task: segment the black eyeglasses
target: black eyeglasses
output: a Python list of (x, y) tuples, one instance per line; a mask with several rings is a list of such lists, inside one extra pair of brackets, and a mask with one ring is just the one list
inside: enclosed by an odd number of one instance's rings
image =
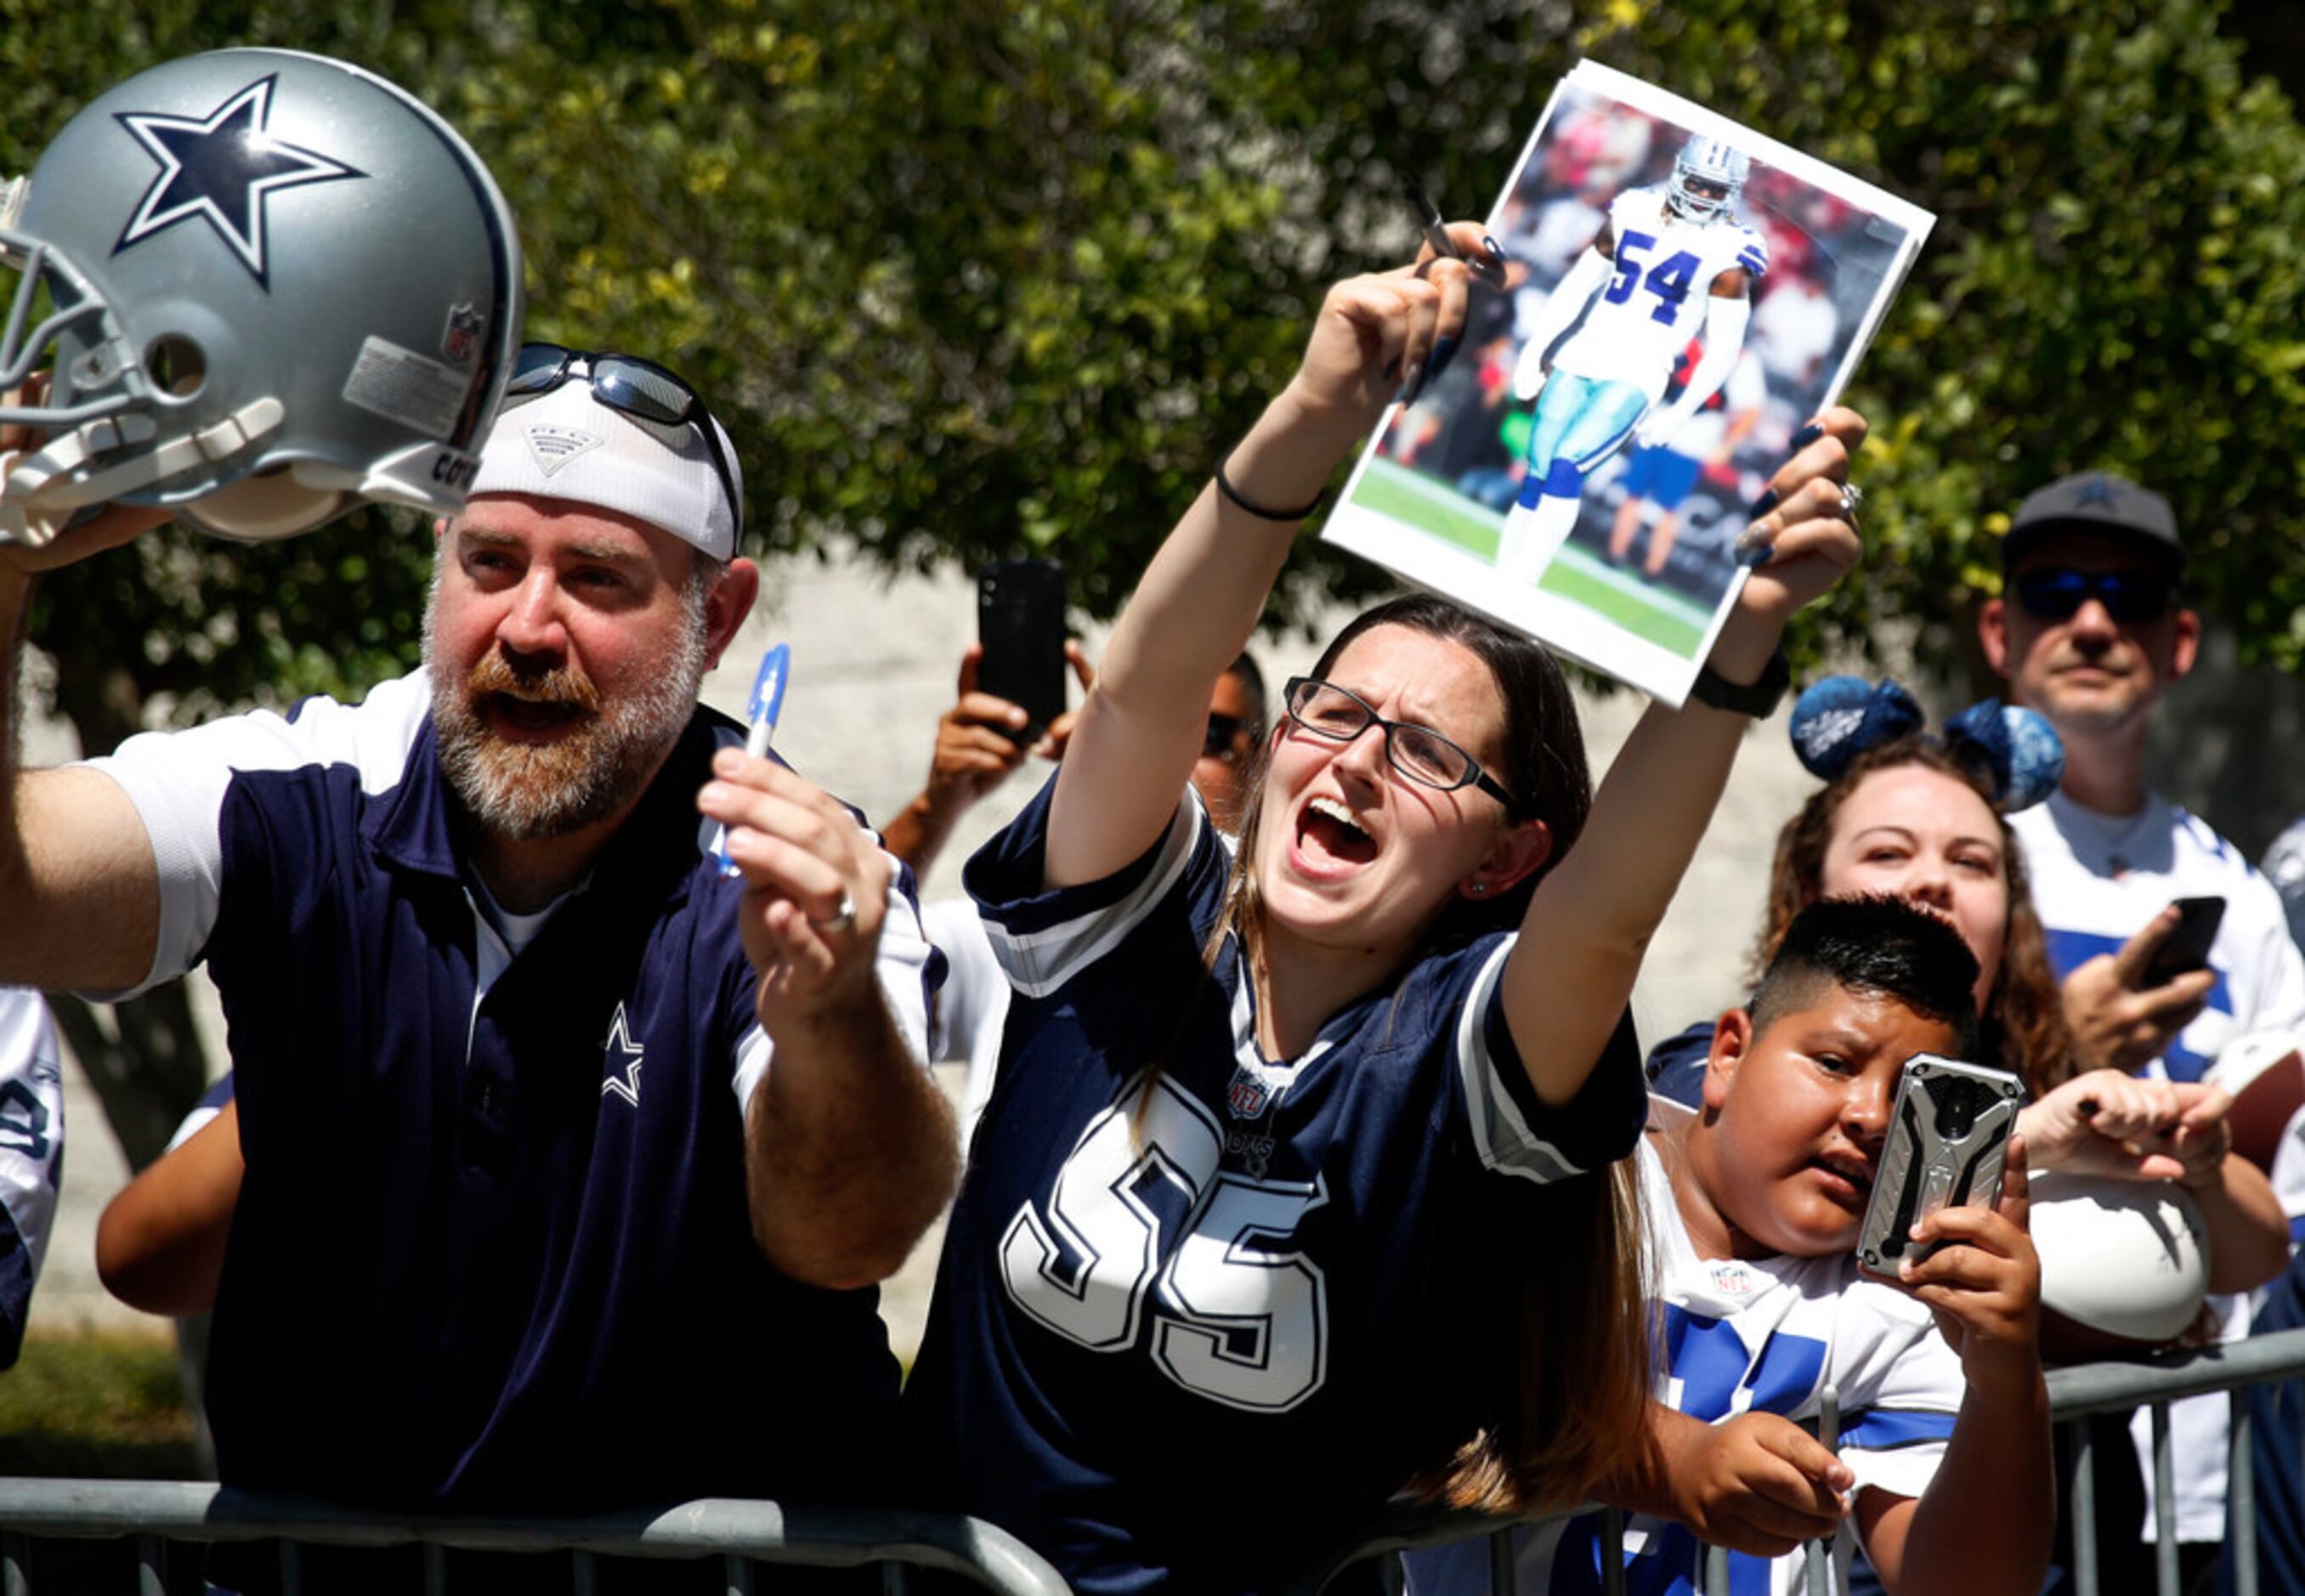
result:
[(2101, 602), (2109, 616), (2117, 622), (2136, 623), (2156, 620), (2167, 613), (2173, 595), (2173, 584), (2158, 574), (2134, 571), (2086, 572), (2060, 568), (2033, 570), (2014, 579), (2013, 587), (2019, 603), (2028, 614), (2041, 620), (2063, 620), (2074, 615), (2092, 597)]
[(724, 452), (717, 427), (704, 401), (685, 379), (664, 367), (641, 358), (615, 352), (580, 351), (545, 342), (530, 342), (522, 346), (506, 388), (506, 402), (549, 394), (570, 378), (574, 361), (586, 362), (588, 381), (595, 399), (614, 411), (645, 422), (668, 427), (693, 426), (703, 442), (733, 515), (736, 533), (741, 538), (744, 523), (744, 503), (738, 477)]
[(1312, 734), (1336, 743), (1349, 743), (1374, 726), (1383, 728), (1386, 757), (1391, 767), (1414, 782), (1441, 791), (1452, 791), (1469, 785), (1498, 800), (1509, 811), (1517, 811), (1517, 804), (1504, 788), (1484, 772), (1473, 756), (1436, 731), (1416, 724), (1386, 719), (1351, 691), (1315, 678), (1294, 677), (1284, 685), (1284, 705), (1290, 720)]

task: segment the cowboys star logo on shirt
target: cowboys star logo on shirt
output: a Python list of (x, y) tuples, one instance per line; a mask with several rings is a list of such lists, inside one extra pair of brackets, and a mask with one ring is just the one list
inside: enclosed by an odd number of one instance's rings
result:
[(637, 1108), (644, 1049), (633, 1039), (623, 1003), (619, 1002), (615, 1010), (609, 1031), (604, 1045), (604, 1068), (607, 1072), (602, 1082), (602, 1096), (617, 1095)]
[(296, 186), (368, 175), (327, 156), (274, 139), (267, 132), (276, 77), (268, 75), (234, 95), (204, 119), (150, 113), (115, 113), (116, 119), (161, 166), (113, 249), (117, 255), (185, 221), (204, 220), (268, 293), (267, 205), (271, 195)]

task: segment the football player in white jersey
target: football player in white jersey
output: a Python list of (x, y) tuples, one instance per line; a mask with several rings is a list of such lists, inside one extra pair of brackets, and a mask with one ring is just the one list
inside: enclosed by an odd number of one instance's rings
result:
[[(1626, 191), (1616, 199), (1598, 235), (1550, 295), (1515, 367), (1514, 394), (1536, 402), (1526, 475), (1500, 538), (1498, 568), (1518, 580), (1535, 582), (1574, 527), (1586, 482), (1596, 467), (1636, 432), (1642, 446), (1665, 443), (1722, 386), (1742, 348), (1754, 285), (1767, 271), (1767, 247), (1761, 234), (1738, 219), (1735, 205), (1751, 170), (1750, 157), (1722, 140), (1698, 134), (1684, 146), (1666, 184)], [(1704, 352), (1679, 400), (1657, 410), (1680, 352), (1693, 338), (1702, 338)], [(1583, 323), (1555, 352), (1552, 347), (1581, 315)]]

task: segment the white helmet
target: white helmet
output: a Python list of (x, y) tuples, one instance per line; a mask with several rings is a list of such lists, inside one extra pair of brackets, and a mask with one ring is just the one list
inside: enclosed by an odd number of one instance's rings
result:
[[(178, 519), (223, 537), (267, 540), (306, 531), (370, 498), (452, 514), (461, 507), (521, 339), (522, 264), (513, 216), (484, 166), (451, 127), (416, 98), (376, 74), (326, 57), (268, 49), (231, 49), (178, 59), (137, 75), (90, 102), (50, 142), (30, 176), (0, 190), (0, 259), (19, 272), (0, 343), (0, 418), (50, 434), (38, 452), (0, 454), (0, 541), (46, 542), (81, 508), (115, 500), (174, 508)], [(23, 383), (42, 369), (51, 373), (45, 398), (26, 402)]]
[[(1731, 212), (1750, 174), (1751, 161), (1744, 152), (1720, 140), (1700, 135), (1691, 137), (1680, 152), (1668, 184), (1666, 206), (1673, 214), (1699, 224), (1709, 223)], [(1696, 191), (1693, 183), (1704, 183), (1706, 191)]]

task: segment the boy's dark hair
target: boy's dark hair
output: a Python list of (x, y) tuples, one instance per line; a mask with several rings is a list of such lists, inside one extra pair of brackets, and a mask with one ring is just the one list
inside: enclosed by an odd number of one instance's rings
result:
[(1959, 1053), (1965, 1057), (1975, 1049), (1978, 1024), (1973, 989), (1980, 968), (1957, 930), (1950, 922), (1902, 899), (1885, 896), (1823, 899), (1802, 911), (1790, 923), (1749, 1005), (1754, 1031), (1762, 1032), (1784, 1014), (1807, 1006), (1823, 984), (1888, 996), (1919, 1015), (1950, 1025), (1957, 1034)]

